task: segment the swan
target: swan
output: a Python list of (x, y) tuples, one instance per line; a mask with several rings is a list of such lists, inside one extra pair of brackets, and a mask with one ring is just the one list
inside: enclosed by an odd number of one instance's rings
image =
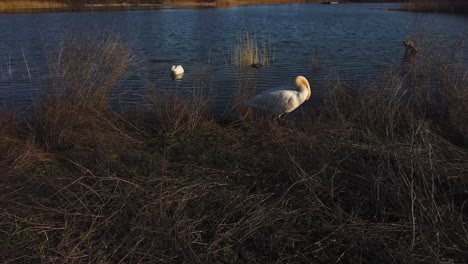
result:
[(174, 75), (180, 75), (184, 73), (184, 70), (182, 66), (180, 65), (176, 65), (178, 66), (173, 65), (172, 68), (171, 73)]
[(244, 102), (244, 105), (265, 110), (270, 113), (279, 118), (284, 114), (291, 112), (297, 108), (303, 103), (310, 98), (311, 94), (310, 86), (308, 80), (303, 76), (297, 76), (295, 80), (295, 89), (291, 89), (290, 87), (284, 87), (272, 88), (265, 91), (259, 94)]

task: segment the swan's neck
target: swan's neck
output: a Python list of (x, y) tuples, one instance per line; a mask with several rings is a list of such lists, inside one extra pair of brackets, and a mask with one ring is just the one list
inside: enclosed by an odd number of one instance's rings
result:
[(304, 99), (304, 100), (308, 100), (310, 96), (310, 87), (308, 82), (304, 77), (300, 76), (299, 75), (296, 79), (296, 87), (300, 94)]

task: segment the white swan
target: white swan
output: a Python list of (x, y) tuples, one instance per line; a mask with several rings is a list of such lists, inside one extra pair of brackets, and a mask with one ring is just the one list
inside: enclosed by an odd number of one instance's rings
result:
[(310, 98), (311, 92), (309, 83), (304, 76), (297, 76), (295, 80), (295, 84), (296, 88), (292, 89), (289, 87), (282, 87), (269, 89), (261, 93), (246, 101), (244, 104), (251, 107), (258, 108), (265, 110), (274, 115), (278, 117), (286, 113), (292, 112), (294, 110), (307, 100)]
[(180, 65), (176, 65), (178, 66), (173, 65), (172, 68), (171, 73), (174, 75), (180, 75), (184, 73), (184, 70), (182, 66)]

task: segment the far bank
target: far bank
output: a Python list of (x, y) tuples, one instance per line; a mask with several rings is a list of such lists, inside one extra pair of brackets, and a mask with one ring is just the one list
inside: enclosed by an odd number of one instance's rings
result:
[(47, 0), (43, 1), (37, 0), (0, 0), (0, 13), (19, 13), (42, 12), (97, 11), (119, 11), (171, 9), (186, 9), (209, 8), (222, 8), (233, 7), (241, 5), (272, 4), (314, 3), (329, 3), (333, 2), (341, 4), (348, 3), (379, 2), (405, 2), (396, 0), (391, 1), (347, 0), (336, 1), (326, 0), (145, 0), (147, 1), (131, 0), (126, 1), (120, 0)]

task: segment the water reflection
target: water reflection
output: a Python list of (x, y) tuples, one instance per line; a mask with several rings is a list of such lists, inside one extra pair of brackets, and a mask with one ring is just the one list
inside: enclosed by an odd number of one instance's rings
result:
[(184, 74), (185, 73), (175, 74), (176, 73), (171, 73), (171, 78), (174, 80), (179, 80), (183, 78)]

